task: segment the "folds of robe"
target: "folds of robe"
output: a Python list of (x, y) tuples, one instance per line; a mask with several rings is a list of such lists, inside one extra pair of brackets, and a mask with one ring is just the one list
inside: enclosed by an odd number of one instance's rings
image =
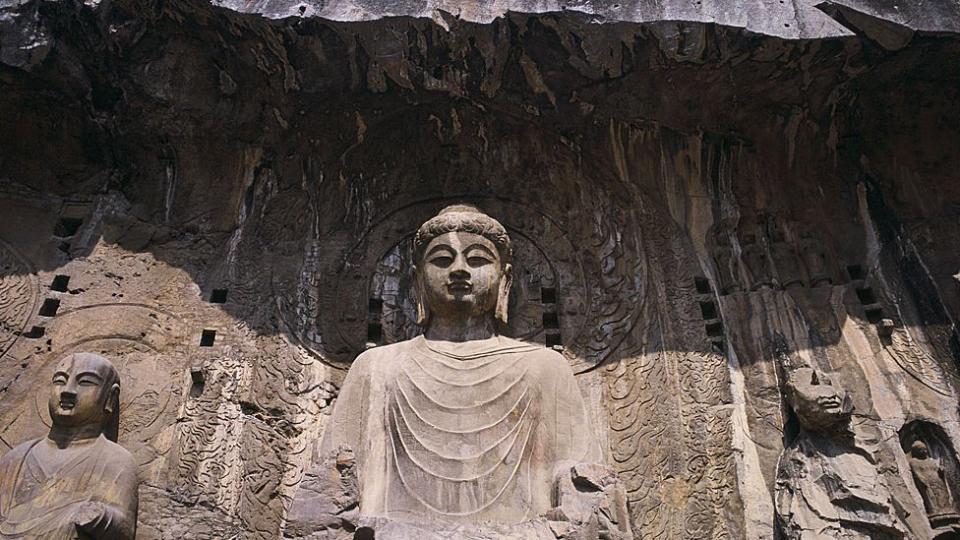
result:
[(138, 497), (136, 491), (135, 465), (130, 454), (120, 446), (101, 436), (55, 470), (46, 470), (30, 451), (44, 440), (40, 439), (21, 444), (0, 458), (0, 539), (17, 539), (73, 540), (79, 537), (74, 522), (75, 511), (85, 502), (98, 502), (104, 504), (106, 510), (94, 524), (95, 533), (92, 537), (102, 540), (132, 540), (135, 534)]
[(355, 451), (359, 467), (361, 515), (404, 520), (434, 519), (464, 523), (518, 523), (534, 518), (550, 509), (559, 466), (572, 463), (602, 461), (600, 449), (589, 425), (583, 400), (569, 365), (561, 355), (546, 348), (500, 337), (490, 342), (466, 342), (454, 352), (437, 350), (422, 336), (409, 341), (368, 350), (356, 360), (346, 378), (320, 450), (326, 454), (346, 445)]

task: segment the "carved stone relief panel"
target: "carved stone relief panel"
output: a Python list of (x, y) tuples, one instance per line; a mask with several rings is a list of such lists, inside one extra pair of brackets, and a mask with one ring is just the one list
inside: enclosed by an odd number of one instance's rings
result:
[(35, 275), (31, 265), (16, 252), (13, 247), (0, 239), (0, 359), (4, 359), (7, 353), (21, 334), (27, 331), (26, 325), (34, 310), (38, 294), (38, 289)]

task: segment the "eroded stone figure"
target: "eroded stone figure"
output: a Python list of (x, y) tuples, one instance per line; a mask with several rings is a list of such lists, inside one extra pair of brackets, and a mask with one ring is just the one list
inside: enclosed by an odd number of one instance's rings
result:
[(739, 274), (739, 262), (733, 250), (729, 236), (729, 231), (725, 229), (720, 229), (715, 234), (714, 258), (718, 272), (718, 276), (721, 294), (729, 294), (742, 290)]
[(47, 436), (18, 445), (0, 459), (0, 538), (59, 540), (90, 539), (131, 540), (135, 537), (138, 502), (136, 467), (131, 454), (116, 443), (119, 421), (120, 378), (111, 363), (103, 357), (87, 353), (75, 353), (60, 360), (52, 376), (48, 406), (53, 425)]
[[(470, 538), (554, 538), (592, 527), (606, 538), (629, 538), (623, 494), (610, 470), (601, 464), (603, 452), (594, 436), (581, 394), (565, 357), (547, 348), (504, 337), (498, 330), (507, 322), (507, 302), (511, 281), (511, 242), (503, 225), (473, 207), (453, 205), (422, 225), (414, 240), (419, 321), (426, 333), (414, 339), (368, 350), (357, 358), (344, 382), (319, 453), (341, 473), (333, 475), (333, 491), (350, 491), (347, 480), (355, 474), (359, 493), (359, 522), (376, 530), (376, 538), (445, 537)], [(350, 505), (331, 506), (319, 494), (330, 485), (331, 474), (308, 474), (291, 511), (291, 522), (310, 520), (311, 506), (325, 505), (321, 512), (335, 513)]]
[(915, 440), (910, 447), (909, 460), (913, 478), (916, 486), (921, 495), (926, 510), (931, 522), (938, 524), (944, 521), (955, 523), (958, 517), (955, 496), (950, 487), (943, 466), (937, 459), (930, 455), (927, 445), (921, 440)]
[(747, 226), (744, 230), (751, 231), (741, 235), (743, 240), (741, 257), (746, 271), (749, 277), (750, 290), (754, 291), (762, 289), (776, 287), (776, 281), (773, 275), (770, 260), (763, 237), (759, 235), (759, 226)]
[(894, 512), (890, 494), (870, 452), (858, 446), (849, 424), (852, 411), (851, 401), (842, 388), (834, 385), (827, 377), (811, 368), (799, 368), (790, 374), (785, 387), (786, 399), (801, 425), (801, 432), (780, 457), (776, 485), (776, 524), (783, 538), (794, 540), (861, 539), (887, 540), (905, 537), (904, 527)]

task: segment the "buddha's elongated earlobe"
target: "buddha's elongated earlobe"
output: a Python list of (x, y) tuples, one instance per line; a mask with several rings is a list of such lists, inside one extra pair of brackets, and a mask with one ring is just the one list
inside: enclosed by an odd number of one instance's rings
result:
[(503, 272), (500, 283), (495, 311), (495, 317), (502, 325), (506, 326), (508, 322), (509, 294), (512, 283), (512, 265), (506, 263), (503, 268)]
[(424, 301), (424, 288), (419, 274), (415, 265), (413, 269), (415, 277), (414, 282), (414, 290), (416, 302), (416, 308), (417, 312), (416, 317), (416, 324), (424, 328), (428, 325), (430, 317), (430, 312), (428, 307)]

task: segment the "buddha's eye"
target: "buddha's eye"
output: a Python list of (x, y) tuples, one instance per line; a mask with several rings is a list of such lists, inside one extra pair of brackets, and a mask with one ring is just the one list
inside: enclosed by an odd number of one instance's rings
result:
[(469, 256), (467, 259), (468, 264), (473, 267), (477, 267), (492, 263), (487, 257), (481, 256)]
[(98, 386), (99, 384), (100, 383), (96, 380), (91, 378), (83, 378), (78, 381), (78, 385), (85, 386)]
[(453, 263), (453, 257), (443, 255), (439, 255), (434, 257), (429, 260), (431, 264), (438, 267), (445, 268), (449, 266)]
[(52, 380), (52, 384), (57, 385), (65, 385), (67, 381), (65, 376), (59, 375), (55, 375)]

